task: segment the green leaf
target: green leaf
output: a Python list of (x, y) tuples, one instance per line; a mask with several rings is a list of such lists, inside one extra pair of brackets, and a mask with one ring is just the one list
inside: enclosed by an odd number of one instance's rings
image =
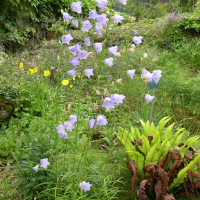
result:
[(149, 141), (143, 134), (142, 137), (142, 146), (138, 146), (139, 149), (146, 155), (147, 155), (148, 151), (149, 153), (150, 147)]
[(157, 147), (160, 142), (160, 141), (156, 143), (150, 150), (147, 154), (145, 162), (145, 166), (143, 167), (146, 167), (147, 166), (149, 162), (151, 162), (155, 164), (159, 163), (158, 162)]
[(162, 138), (165, 139), (169, 137), (171, 137), (172, 133), (172, 128), (173, 130), (174, 123), (169, 126), (168, 127), (163, 134)]
[(170, 117), (166, 117), (162, 118), (159, 122), (158, 126), (156, 128), (161, 135), (163, 131), (165, 126), (167, 123), (171, 118), (172, 117), (168, 118)]
[(190, 162), (188, 166), (184, 168), (178, 173), (177, 178), (174, 179), (173, 183), (169, 186), (169, 190), (171, 190), (173, 188), (179, 186), (182, 182), (183, 184), (184, 177), (185, 179), (187, 175), (187, 171), (189, 170), (193, 170), (193, 169), (197, 164), (198, 162), (199, 164), (200, 157), (200, 153), (194, 160)]

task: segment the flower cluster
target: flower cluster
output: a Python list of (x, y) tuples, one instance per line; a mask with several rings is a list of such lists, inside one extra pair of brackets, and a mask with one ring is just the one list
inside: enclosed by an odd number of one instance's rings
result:
[(36, 173), (38, 171), (39, 167), (41, 167), (45, 169), (46, 169), (47, 165), (51, 164), (48, 162), (48, 158), (45, 158), (40, 160), (40, 165), (35, 165), (37, 166), (33, 167), (33, 169)]
[(90, 128), (90, 129), (95, 128), (96, 128), (97, 125), (102, 126), (102, 125), (106, 125), (108, 123), (107, 118), (106, 120), (103, 114), (99, 114), (101, 115), (98, 115), (96, 121), (95, 119), (91, 119), (89, 120)]
[(154, 70), (151, 74), (148, 70), (144, 69), (142, 71), (141, 77), (143, 78), (147, 78), (145, 79), (149, 82), (155, 81), (156, 85), (159, 81), (161, 76), (162, 70)]
[(58, 132), (60, 139), (61, 137), (65, 140), (66, 139), (68, 139), (69, 133), (68, 135), (65, 131), (65, 128), (67, 132), (72, 132), (73, 127), (74, 129), (74, 124), (77, 120), (77, 116), (75, 115), (70, 115), (70, 121), (68, 121), (64, 122), (64, 125), (60, 124), (60, 125), (56, 127), (57, 131), (57, 134)]
[(124, 100), (125, 96), (121, 94), (122, 95), (116, 94), (112, 95), (110, 97), (106, 97), (104, 100), (103, 105), (102, 103), (102, 107), (106, 108), (106, 110), (109, 110), (111, 108), (115, 108), (115, 104), (114, 106), (115, 102), (118, 107), (118, 105), (123, 103), (123, 98)]

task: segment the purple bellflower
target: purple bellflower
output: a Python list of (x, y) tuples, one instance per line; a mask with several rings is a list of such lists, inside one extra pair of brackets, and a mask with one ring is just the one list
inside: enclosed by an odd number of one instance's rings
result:
[(64, 12), (63, 14), (63, 18), (66, 22), (70, 22), (68, 21), (72, 18), (68, 13)]
[(152, 96), (148, 94), (146, 94), (145, 97), (147, 104), (151, 102), (155, 97), (156, 96)]
[(33, 169), (36, 173), (38, 171), (39, 167), (39, 165), (35, 165), (37, 166), (33, 167)]
[(70, 115), (70, 119), (72, 124), (75, 124), (73, 123), (77, 122), (77, 115)]
[(125, 96), (121, 94), (122, 95), (116, 94), (112, 95), (111, 94), (110, 99), (111, 99), (115, 102), (117, 106), (118, 106), (118, 105), (123, 103), (123, 98), (124, 100)]
[(93, 69), (85, 69), (84, 72), (85, 76), (89, 77), (88, 78), (92, 75), (93, 75)]
[(47, 165), (51, 164), (48, 162), (48, 158), (43, 158), (45, 159), (41, 159), (40, 162), (41, 165), (39, 166), (46, 169)]
[(128, 70), (127, 73), (133, 80), (134, 72), (135, 74), (135, 69), (131, 70)]
[(95, 127), (94, 127), (95, 121), (95, 119), (91, 119), (89, 120), (90, 128), (90, 129), (95, 128), (96, 126), (95, 124)]
[(73, 127), (74, 129), (74, 124), (70, 121), (66, 121), (65, 123), (64, 121), (65, 130), (66, 128), (67, 132), (72, 132)]
[(97, 14), (98, 16), (96, 9), (94, 9), (89, 12), (89, 17), (88, 18), (92, 19), (96, 19)]
[(121, 20), (125, 19), (123, 18), (125, 17), (118, 15), (120, 14), (115, 14), (113, 17), (114, 20), (116, 24), (121, 23)]
[(152, 73), (152, 79), (155, 81), (156, 85), (159, 81), (161, 76), (162, 70), (154, 70)]
[(127, 5), (127, 1), (126, 3), (127, 0), (117, 0), (124, 5)]
[(62, 38), (62, 43), (67, 43), (69, 45), (70, 40), (74, 39), (73, 38), (70, 33), (67, 35), (63, 35)]
[(84, 20), (81, 30), (88, 32), (89, 30), (92, 26), (89, 20), (86, 20), (85, 22)]
[(82, 50), (78, 52), (78, 57), (81, 59), (86, 59), (88, 57), (89, 53), (87, 51), (83, 50)]
[(108, 123), (107, 118), (106, 120), (103, 114), (101, 114), (97, 116), (97, 121), (96, 125), (103, 126), (101, 125), (106, 125)]
[(100, 11), (103, 11), (106, 6), (108, 5), (108, 1), (106, 0), (96, 0), (97, 2), (97, 6), (99, 7)]
[(84, 39), (85, 43), (86, 46), (90, 46), (90, 39), (88, 38), (86, 38)]
[(136, 35), (137, 35), (137, 33), (134, 29), (133, 31), (133, 34)]
[(72, 24), (77, 27), (78, 27), (78, 21), (76, 20), (72, 20)]
[(136, 45), (140, 45), (138, 44), (142, 43), (142, 38), (144, 37), (140, 36), (134, 36), (132, 40)]
[(95, 43), (94, 46), (94, 48), (96, 51), (98, 53), (102, 51), (102, 44), (104, 43)]
[(80, 46), (78, 42), (77, 44), (72, 47), (70, 51), (71, 52), (74, 54), (79, 53), (77, 52), (81, 51), (80, 47), (81, 49), (81, 44)]
[(114, 55), (117, 55), (118, 46), (113, 46), (115, 47), (110, 47), (109, 50), (110, 53)]
[(106, 110), (109, 110), (111, 108), (115, 108), (114, 104), (115, 102), (115, 101), (108, 97), (107, 96), (104, 100), (104, 101), (102, 105), (102, 107), (106, 108)]
[(79, 187), (86, 192), (86, 191), (90, 191), (90, 187), (93, 185), (88, 182), (83, 181), (83, 182), (80, 183)]
[(64, 127), (61, 123), (60, 125), (56, 127), (57, 131), (57, 133), (62, 134), (66, 131), (63, 130), (65, 129), (65, 125)]
[(73, 12), (76, 12), (80, 14), (82, 12), (81, 8), (82, 6), (80, 1), (76, 2), (71, 3), (71, 7)]
[(111, 57), (104, 60), (106, 61), (104, 63), (109, 66), (112, 66), (113, 64), (113, 58)]
[(95, 30), (98, 34), (98, 35), (102, 36), (103, 30), (104, 32), (103, 24), (100, 22), (96, 22), (95, 26)]
[(97, 15), (96, 18), (97, 22), (99, 22), (106, 26), (107, 24), (108, 19), (106, 14), (104, 13), (100, 15)]
[(75, 57), (74, 59), (73, 57), (69, 63), (70, 65), (75, 66), (79, 65), (79, 62), (78, 57)]
[(76, 77), (75, 72), (76, 74), (76, 70), (74, 69), (70, 70), (66, 73), (71, 76)]

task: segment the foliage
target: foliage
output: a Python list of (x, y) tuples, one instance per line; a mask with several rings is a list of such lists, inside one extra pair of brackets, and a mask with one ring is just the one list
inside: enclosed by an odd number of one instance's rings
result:
[[(172, 188), (177, 187), (183, 182), (186, 177), (188, 170), (193, 170), (199, 161), (200, 154), (195, 158), (189, 157), (186, 153), (189, 148), (192, 151), (194, 156), (195, 151), (191, 147), (199, 138), (199, 136), (192, 137), (188, 139), (185, 143), (181, 143), (184, 136), (185, 132), (184, 128), (180, 129), (173, 135), (172, 128), (173, 130), (174, 123), (164, 129), (165, 125), (169, 122), (170, 118), (166, 117), (159, 121), (158, 126), (155, 128), (153, 123), (150, 124), (148, 120), (145, 124), (142, 120), (141, 122), (143, 127), (142, 135), (138, 129), (131, 126), (130, 131), (128, 131), (120, 127), (120, 130), (116, 134), (119, 140), (121, 141), (125, 148), (131, 161), (126, 165), (135, 173), (132, 180), (133, 185), (130, 194), (132, 194), (138, 172), (142, 178), (140, 186), (141, 188), (146, 175), (149, 180), (149, 187), (152, 188), (154, 187), (154, 176), (157, 181), (160, 179), (162, 183), (161, 187), (163, 192), (158, 192), (156, 186), (155, 187), (156, 196), (158, 199), (158, 195), (165, 195), (165, 190), (167, 189), (167, 185), (170, 184), (169, 189), (174, 189)], [(179, 169), (178, 172), (177, 179), (176, 176), (171, 176), (171, 171), (173, 167), (177, 165), (177, 159), (182, 163), (184, 158), (184, 162), (185, 164), (183, 169)], [(175, 160), (174, 164), (170, 164), (169, 160), (171, 158)], [(140, 191), (138, 192), (138, 197), (142, 199)], [(168, 173), (163, 172), (164, 169), (169, 169)], [(151, 175), (152, 172), (156, 173), (157, 175)], [(149, 173), (149, 177), (145, 173), (145, 172)], [(188, 177), (188, 181), (192, 181)], [(155, 169), (152, 169), (154, 165)], [(196, 178), (196, 175), (193, 176)]]
[[(37, 23), (42, 19), (47, 21), (54, 18), (54, 20), (59, 18), (61, 9), (66, 8), (70, 15), (77, 17), (77, 14), (71, 11), (70, 5), (74, 0), (65, 1), (67, 0), (58, 1), (46, 0), (48, 1), (38, 0), (21, 0), (17, 1), (11, 0), (3, 1), (0, 6), (0, 12), (2, 13), (0, 17), (0, 39), (7, 47), (9, 42), (9, 44), (16, 43), (24, 45), (28, 37), (35, 36)], [(86, 17), (91, 9), (96, 8), (96, 0), (83, 0), (82, 3), (83, 6), (82, 9), (81, 17)], [(28, 22), (29, 20), (30, 25), (33, 24), (33, 26), (24, 26), (21, 20), (24, 16)]]

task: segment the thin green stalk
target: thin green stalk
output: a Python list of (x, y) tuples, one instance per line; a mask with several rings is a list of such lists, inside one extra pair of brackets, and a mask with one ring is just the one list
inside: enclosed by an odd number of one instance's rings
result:
[[(152, 117), (153, 113), (154, 102), (154, 98), (152, 101), (152, 104), (150, 116), (150, 120), (149, 121), (151, 126)], [(155, 98), (155, 89), (153, 89), (153, 95)]]

